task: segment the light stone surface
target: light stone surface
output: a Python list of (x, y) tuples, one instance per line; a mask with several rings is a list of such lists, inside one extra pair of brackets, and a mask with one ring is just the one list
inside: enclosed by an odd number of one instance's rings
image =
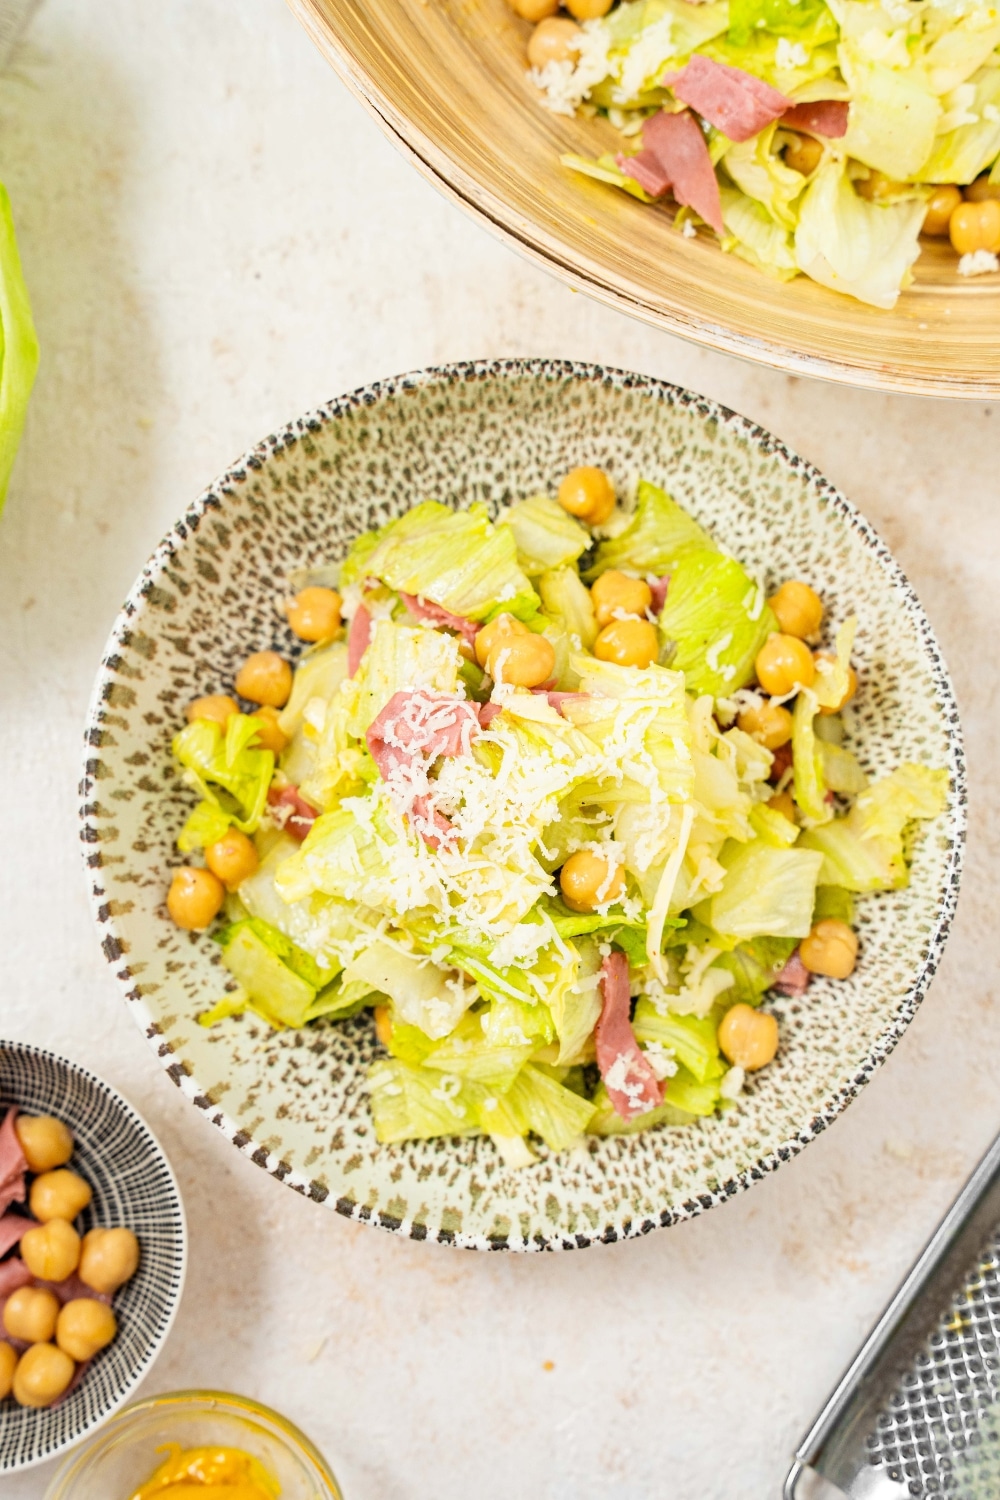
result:
[[(0, 725), (6, 858), (0, 862), (0, 1033), (55, 1048), (93, 1068), (132, 1098), (165, 1143), (183, 1185), (192, 1233), (189, 1284), (174, 1333), (144, 1390), (209, 1384), (261, 1397), (300, 1422), (331, 1458), (349, 1500), (457, 1500), (471, 1493), (562, 1500), (754, 1500), (778, 1495), (791, 1451), (831, 1384), (997, 1127), (998, 810), (994, 741), (1000, 673), (996, 644), (1000, 482), (991, 409), (874, 396), (784, 377), (691, 348), (595, 305), (516, 257), (437, 195), (387, 143), (275, 0), (179, 0), (157, 7), (121, 0), (46, 0), (0, 91), (0, 174), (11, 192), (45, 358), (0, 535)], [(957, 928), (929, 999), (888, 1065), (829, 1132), (773, 1177), (701, 1219), (634, 1243), (551, 1257), (476, 1256), (404, 1241), (349, 1223), (288, 1191), (235, 1152), (173, 1089), (130, 1020), (95, 943), (75, 836), (80, 730), (100, 649), (122, 596), (156, 541), (190, 498), (254, 440), (324, 398), (379, 376), (447, 359), (513, 353), (571, 356), (640, 369), (704, 391), (762, 422), (820, 466), (877, 525), (911, 577), (941, 637), (965, 719), (972, 791), (970, 850)], [(45, 1469), (3, 1482), (4, 1500), (41, 1500)]]

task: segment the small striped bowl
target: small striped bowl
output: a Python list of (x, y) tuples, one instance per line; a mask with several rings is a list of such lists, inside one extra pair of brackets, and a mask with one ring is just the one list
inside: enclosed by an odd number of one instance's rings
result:
[(164, 1152), (144, 1121), (120, 1095), (90, 1072), (53, 1054), (25, 1044), (0, 1041), (0, 1110), (13, 1105), (30, 1113), (53, 1113), (73, 1130), (76, 1145), (72, 1164), (93, 1188), (93, 1201), (81, 1218), (81, 1228), (127, 1226), (140, 1240), (141, 1260), (137, 1274), (115, 1294), (114, 1307), (119, 1327), (115, 1340), (93, 1360), (77, 1388), (50, 1409), (23, 1409), (10, 1400), (0, 1402), (0, 1477), (51, 1459), (88, 1437), (130, 1398), (154, 1361), (170, 1329), (181, 1296), (186, 1266), (187, 1230), (178, 1186)]

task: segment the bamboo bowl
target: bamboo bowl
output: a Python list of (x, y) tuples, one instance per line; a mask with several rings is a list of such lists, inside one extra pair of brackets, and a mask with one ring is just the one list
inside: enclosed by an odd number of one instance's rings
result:
[(530, 29), (503, 0), (289, 0), (290, 7), (343, 80), (360, 97), (389, 136), (435, 185), (511, 244), (579, 290), (653, 325), (708, 347), (780, 369), (879, 390), (984, 400), (1000, 394), (1000, 277), (961, 279), (950, 247), (926, 242), (913, 285), (890, 312), (871, 308), (800, 277), (788, 284), (773, 280), (719, 247), (707, 233), (688, 241), (673, 229), (670, 214), (565, 169), (558, 158), (566, 151), (592, 156), (619, 148), (621, 138), (606, 121), (559, 117), (544, 109), (526, 76), (525, 43)]

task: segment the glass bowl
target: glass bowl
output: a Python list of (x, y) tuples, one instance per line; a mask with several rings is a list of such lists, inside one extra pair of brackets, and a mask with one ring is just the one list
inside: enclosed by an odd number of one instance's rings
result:
[(128, 1500), (137, 1488), (147, 1481), (168, 1455), (163, 1451), (168, 1445), (180, 1445), (181, 1449), (215, 1445), (241, 1449), (257, 1457), (280, 1485), (281, 1500), (344, 1500), (337, 1481), (320, 1453), (300, 1430), (278, 1413), (246, 1397), (214, 1391), (183, 1391), (158, 1395), (127, 1407), (111, 1420), (89, 1446), (66, 1461), (46, 1493), (45, 1500)]

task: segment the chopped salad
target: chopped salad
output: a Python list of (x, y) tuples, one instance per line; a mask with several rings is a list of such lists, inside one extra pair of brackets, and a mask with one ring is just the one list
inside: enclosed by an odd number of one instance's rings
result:
[(771, 1063), (780, 1045), (779, 1019), (765, 1005), (769, 993), (804, 996), (813, 974), (847, 980), (858, 958), (854, 898), (906, 886), (913, 823), (944, 810), (948, 772), (908, 763), (872, 783), (846, 742), (857, 678), (851, 662), (856, 620), (825, 623), (823, 601), (806, 581), (788, 579), (772, 594), (659, 486), (640, 479), (629, 506), (619, 504), (606, 472), (587, 466), (565, 475), (556, 494), (532, 494), (491, 517), (481, 503), (459, 511), (429, 500), (355, 541), (341, 564), (308, 573), (286, 607), (290, 628), (308, 646), (296, 666), (272, 649), (253, 654), (238, 671), (233, 690), (196, 699), (172, 745), (184, 781), (200, 795), (177, 841), (192, 862), (175, 871), (166, 906), (181, 928), (214, 931), (234, 987), (200, 1021), (210, 1026), (249, 1010), (274, 1028), (337, 1022), (370, 1010), (381, 1051), (369, 1074), (370, 1104), (380, 1142), (484, 1132), (513, 1166), (534, 1160), (534, 1140), (562, 1152), (584, 1139), (690, 1122), (736, 1106), (748, 1076)]
[(912, 279), (923, 235), (950, 239), (966, 277), (1000, 271), (1000, 6), (985, 0), (625, 0), (561, 0), (534, 0), (509, 0), (519, 14), (537, 23), (527, 43), (530, 78), (554, 112), (603, 114), (622, 134), (621, 150), (592, 159), (567, 153), (563, 164), (650, 203), (672, 196), (679, 209), (674, 223), (689, 237), (707, 225), (728, 250), (780, 280), (802, 275), (877, 307), (889, 309)]

